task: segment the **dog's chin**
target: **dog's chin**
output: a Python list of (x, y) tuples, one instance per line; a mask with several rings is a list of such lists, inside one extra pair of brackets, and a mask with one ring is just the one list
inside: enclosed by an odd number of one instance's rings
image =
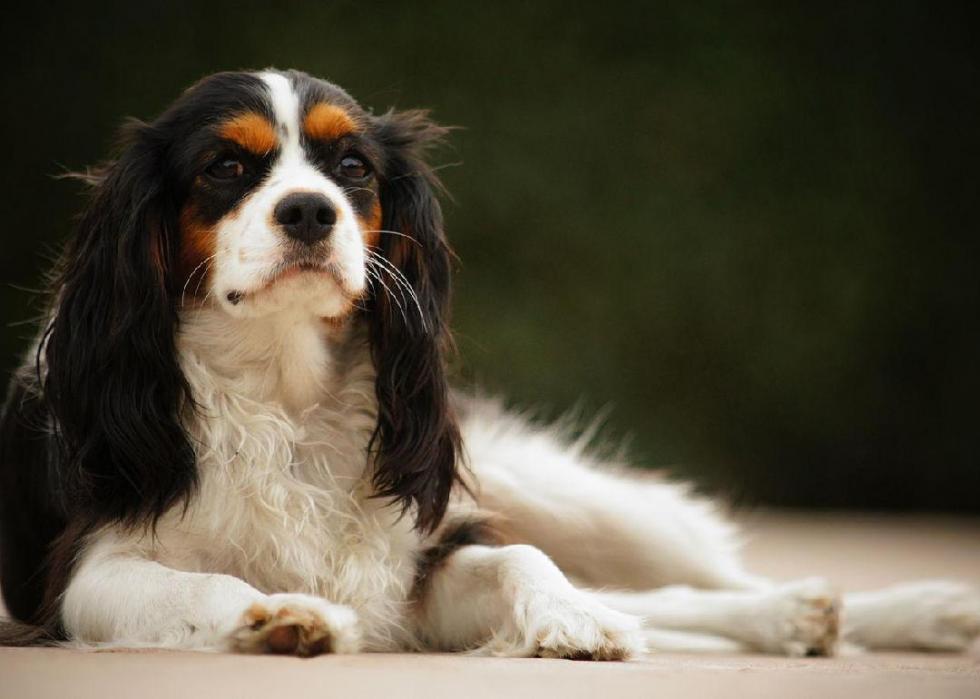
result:
[(365, 282), (354, 278), (333, 266), (304, 264), (298, 264), (272, 270), (257, 281), (243, 289), (233, 288), (223, 290), (217, 297), (220, 306), (230, 315), (241, 318), (258, 318), (276, 315), (295, 319), (304, 317), (339, 320), (349, 316), (355, 308), (355, 303), (365, 290)]

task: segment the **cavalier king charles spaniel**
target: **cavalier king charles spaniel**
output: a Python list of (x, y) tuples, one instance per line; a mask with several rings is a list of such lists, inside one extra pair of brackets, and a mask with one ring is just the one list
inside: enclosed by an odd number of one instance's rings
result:
[(438, 650), (512, 656), (623, 659), (649, 649), (832, 655), (840, 642), (877, 648), (963, 649), (980, 630), (980, 598), (971, 586), (945, 581), (921, 582), (840, 598), (820, 579), (776, 584), (745, 572), (739, 561), (735, 531), (711, 505), (673, 484), (637, 475), (591, 454), (559, 429), (529, 423), (490, 400), (451, 391), (446, 370), (452, 258), (437, 197), (439, 184), (426, 155), (447, 133), (422, 111), (366, 112), (341, 88), (298, 71), (216, 73), (189, 88), (154, 122), (127, 124), (115, 159), (84, 176), (93, 193), (53, 277), (50, 309), (27, 360), (12, 380), (0, 428), (0, 539), (3, 593), (11, 618), (0, 623), (0, 644), (147, 647), (309, 655), (366, 651)]

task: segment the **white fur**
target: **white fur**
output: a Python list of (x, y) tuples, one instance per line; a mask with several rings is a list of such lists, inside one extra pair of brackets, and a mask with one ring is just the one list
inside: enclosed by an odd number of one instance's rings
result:
[(874, 648), (938, 650), (957, 651), (967, 648), (980, 633), (980, 595), (975, 588), (962, 583), (940, 580), (932, 580), (895, 585), (884, 589), (848, 595), (843, 637), (849, 642)]
[[(822, 580), (812, 579), (781, 585), (765, 591), (702, 590), (683, 586), (671, 586), (645, 592), (599, 592), (595, 595), (609, 607), (643, 617), (649, 628), (659, 631), (668, 630), (692, 632), (735, 640), (751, 650), (794, 656), (813, 654), (833, 655), (837, 644), (837, 596)], [(658, 641), (655, 636), (650, 639), (653, 645)]]
[[(715, 589), (755, 589), (765, 582), (743, 571), (738, 560), (739, 543), (734, 526), (718, 515), (715, 504), (692, 496), (687, 487), (640, 474), (619, 460), (603, 461), (588, 453), (588, 435), (574, 442), (566, 439), (561, 426), (542, 428), (503, 410), (498, 401), (477, 398), (465, 400), (463, 423), (466, 445), (479, 485), (481, 506), (504, 516), (511, 534), (519, 540), (534, 541), (564, 570), (584, 584), (644, 589), (680, 583)], [(615, 541), (606, 540), (611, 526), (615, 528)]]
[(423, 636), (434, 647), (447, 650), (467, 649), (482, 655), (572, 657), (583, 654), (596, 659), (619, 659), (632, 656), (643, 649), (639, 618), (614, 611), (600, 603), (596, 597), (574, 587), (549, 558), (538, 549), (523, 544), (495, 548), (475, 545), (463, 548), (453, 556), (452, 565), (441, 575), (436, 576), (422, 607), (419, 621)]
[[(304, 160), (299, 144), (298, 101), (285, 76), (264, 73), (285, 146), (268, 184), (221, 225), (209, 303), (183, 310), (176, 347), (196, 404), (185, 411), (184, 422), (196, 451), (200, 483), (185, 510), (177, 506), (150, 532), (108, 526), (88, 536), (62, 603), (62, 618), (71, 642), (81, 645), (150, 646), (255, 652), (273, 651), (282, 632), (300, 638), (297, 652), (311, 652), (326, 638), (332, 651), (425, 649), (466, 650), (490, 654), (622, 658), (641, 650), (640, 617), (645, 619), (645, 638), (652, 648), (802, 653), (832, 651), (836, 638), (835, 597), (821, 581), (775, 586), (742, 570), (735, 531), (712, 506), (672, 483), (628, 473), (623, 463), (602, 463), (554, 429), (537, 428), (486, 400), (460, 400), (463, 434), (473, 469), (476, 503), (457, 493), (453, 511), (481, 509), (497, 514), (502, 531), (517, 545), (463, 547), (438, 565), (422, 591), (415, 589), (418, 558), (432, 541), (413, 530), (411, 511), (403, 518), (385, 501), (372, 498), (367, 449), (376, 420), (373, 365), (363, 329), (352, 323), (325, 322), (346, 310), (345, 298), (365, 285), (362, 236), (345, 195)], [(854, 597), (848, 640), (873, 645), (960, 648), (980, 630), (980, 608), (976, 591), (941, 583)], [(278, 236), (266, 224), (275, 201), (296, 187), (315, 189), (330, 197), (339, 212), (332, 253), (338, 277), (316, 274), (285, 278), (234, 306), (224, 292), (260, 290), (280, 253)], [(569, 582), (566, 573), (586, 586), (621, 588), (621, 592), (590, 592)]]

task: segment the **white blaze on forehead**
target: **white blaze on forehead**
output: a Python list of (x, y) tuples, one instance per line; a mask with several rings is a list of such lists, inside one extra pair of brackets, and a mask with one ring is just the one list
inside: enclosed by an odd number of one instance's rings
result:
[(339, 187), (325, 176), (309, 160), (301, 145), (302, 111), (299, 97), (288, 77), (277, 73), (267, 72), (259, 75), (269, 90), (270, 103), (280, 140), (280, 152), (264, 188), (277, 190), (283, 188), (297, 190), (321, 191), (333, 201), (339, 218), (346, 216), (354, 218), (349, 202)]
[(270, 100), (276, 122), (282, 138), (282, 146), (283, 160), (287, 155), (302, 157), (300, 142), (300, 105), (299, 98), (288, 78), (278, 73), (267, 72), (259, 75), (270, 91)]

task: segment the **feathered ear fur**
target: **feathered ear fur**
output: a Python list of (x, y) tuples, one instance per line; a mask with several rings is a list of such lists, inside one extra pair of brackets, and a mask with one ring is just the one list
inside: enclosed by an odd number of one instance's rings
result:
[(424, 111), (389, 112), (375, 119), (376, 135), (383, 147), (386, 163), (379, 183), (383, 220), (379, 251), (412, 288), (418, 307), (409, 299), (403, 302), (396, 298), (398, 283), (394, 278), (386, 282), (391, 292), (376, 283), (369, 315), (371, 347), (377, 374), (378, 423), (372, 443), (375, 456), (374, 484), (378, 497), (393, 497), (405, 508), (416, 507), (416, 527), (426, 532), (435, 528), (445, 513), (461, 453), (459, 429), (449, 401), (444, 355), (451, 343), (448, 326), (452, 254), (443, 231), (442, 213), (436, 194), (440, 182), (425, 161), (426, 150), (443, 139), (448, 130), (431, 122)]
[(131, 523), (152, 522), (189, 492), (195, 480), (194, 454), (177, 416), (190, 392), (179, 368), (174, 345), (177, 296), (168, 273), (176, 254), (176, 220), (163, 185), (163, 141), (150, 125), (134, 123), (124, 133), (122, 156), (96, 176), (88, 178), (94, 187), (93, 197), (65, 254), (54, 289), (54, 314), (41, 348), (43, 392), (63, 454), (56, 478), (68, 512)]

